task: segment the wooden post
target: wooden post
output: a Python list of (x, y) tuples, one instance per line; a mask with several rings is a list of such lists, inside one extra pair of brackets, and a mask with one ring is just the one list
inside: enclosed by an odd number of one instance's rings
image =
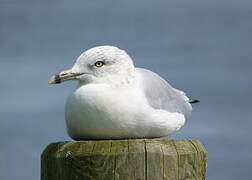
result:
[(50, 144), (43, 152), (41, 158), (41, 180), (162, 180), (204, 180), (206, 175), (207, 152), (201, 143), (196, 140), (182, 140), (160, 139), (139, 139), (135, 140), (119, 140), (85, 141), (59, 142)]

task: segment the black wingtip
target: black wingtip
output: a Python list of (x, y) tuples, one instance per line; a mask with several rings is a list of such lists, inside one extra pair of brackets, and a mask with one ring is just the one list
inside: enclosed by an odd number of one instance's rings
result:
[(201, 101), (197, 100), (190, 100), (189, 103), (192, 104), (199, 103)]

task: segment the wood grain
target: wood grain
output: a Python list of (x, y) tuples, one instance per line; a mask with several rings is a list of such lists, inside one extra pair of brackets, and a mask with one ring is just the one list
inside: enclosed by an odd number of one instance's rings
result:
[(159, 139), (137, 139), (135, 140), (115, 140), (93, 141), (60, 142), (49, 144), (41, 155), (41, 180), (114, 180), (194, 180), (204, 180), (206, 176), (207, 157), (207, 153), (203, 145), (198, 140), (181, 140)]

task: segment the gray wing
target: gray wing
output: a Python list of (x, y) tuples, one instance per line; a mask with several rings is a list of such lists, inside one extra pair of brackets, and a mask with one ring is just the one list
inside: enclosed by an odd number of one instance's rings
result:
[(158, 109), (163, 109), (168, 111), (169, 112), (176, 112), (184, 114), (186, 118), (188, 118), (191, 112), (192, 108), (189, 102), (189, 100), (185, 93), (181, 91), (174, 88), (158, 75), (155, 73), (146, 69), (140, 68), (136, 68), (136, 72), (138, 73), (145, 95), (149, 103), (153, 108)]

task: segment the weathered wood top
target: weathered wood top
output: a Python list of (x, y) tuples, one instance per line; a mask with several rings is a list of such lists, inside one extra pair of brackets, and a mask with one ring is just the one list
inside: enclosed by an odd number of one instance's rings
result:
[(207, 153), (203, 145), (198, 140), (182, 140), (160, 139), (137, 139), (133, 140), (114, 140), (84, 141), (62, 142), (52, 143), (46, 148), (42, 154), (42, 165), (41, 180), (64, 180), (73, 178), (76, 179), (119, 179), (138, 180), (151, 179), (155, 180), (164, 179), (205, 179)]

